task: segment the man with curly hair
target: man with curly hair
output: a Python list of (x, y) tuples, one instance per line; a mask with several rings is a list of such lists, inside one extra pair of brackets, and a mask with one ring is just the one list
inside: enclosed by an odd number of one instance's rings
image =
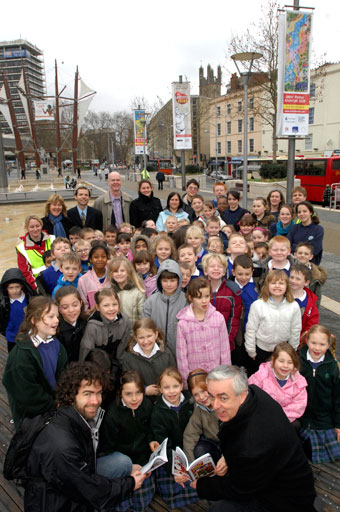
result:
[[(33, 444), (27, 463), (28, 484), (25, 490), (25, 511), (55, 512), (62, 510), (76, 512), (89, 512), (95, 509), (101, 510), (112, 509), (131, 492), (141, 486), (146, 476), (141, 474), (139, 468), (130, 466), (128, 476), (113, 478), (112, 464), (110, 472), (108, 461), (103, 466), (104, 470), (99, 472), (99, 461), (96, 469), (96, 451), (98, 443), (98, 431), (104, 412), (100, 407), (102, 400), (102, 391), (107, 385), (107, 377), (96, 364), (87, 362), (83, 363), (76, 362), (70, 364), (62, 374), (56, 386), (57, 411), (51, 420), (39, 434)], [(123, 470), (121, 460), (116, 460), (117, 472), (121, 474)]]

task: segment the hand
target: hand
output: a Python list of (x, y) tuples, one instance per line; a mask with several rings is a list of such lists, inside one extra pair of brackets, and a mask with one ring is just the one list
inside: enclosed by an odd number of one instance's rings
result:
[(185, 487), (184, 484), (185, 482), (190, 480), (190, 478), (188, 474), (184, 474), (180, 475), (175, 475), (174, 478), (175, 482), (182, 486), (183, 488)]
[(337, 441), (340, 442), (340, 429), (335, 428), (335, 430), (337, 437)]
[(150, 386), (146, 386), (145, 391), (145, 395), (150, 396), (154, 395), (158, 395), (159, 393), (159, 386), (155, 385), (148, 385)]
[(227, 473), (228, 467), (225, 460), (224, 456), (222, 456), (219, 460), (216, 465), (215, 474), (218, 476), (223, 476)]
[(157, 441), (153, 441), (149, 443), (149, 446), (152, 452), (153, 452), (160, 446), (158, 442)]
[(190, 485), (195, 491), (197, 487), (197, 480), (195, 480), (191, 482)]
[(131, 476), (134, 478), (135, 482), (134, 490), (135, 490), (139, 489), (142, 485), (144, 481), (147, 477), (149, 475), (145, 474), (142, 474), (139, 469), (134, 471), (132, 471), (130, 476)]

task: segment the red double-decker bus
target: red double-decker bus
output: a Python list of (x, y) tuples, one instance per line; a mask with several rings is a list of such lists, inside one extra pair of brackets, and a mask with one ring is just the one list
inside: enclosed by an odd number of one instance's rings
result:
[(296, 177), (301, 180), (301, 184), (307, 191), (307, 199), (314, 202), (323, 202), (323, 193), (327, 184), (338, 183), (340, 182), (340, 156), (332, 156), (330, 157), (308, 157), (296, 160), (294, 173)]

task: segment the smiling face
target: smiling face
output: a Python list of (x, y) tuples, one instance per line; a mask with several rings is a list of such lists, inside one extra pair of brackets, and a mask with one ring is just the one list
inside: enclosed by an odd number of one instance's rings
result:
[(196, 195), (198, 191), (199, 187), (193, 183), (192, 183), (186, 187), (186, 191), (188, 196), (189, 196), (189, 199)]
[(135, 264), (135, 268), (138, 274), (144, 275), (150, 272), (150, 262), (148, 261), (142, 261), (144, 262), (136, 263)]
[(274, 242), (270, 249), (269, 250), (269, 254), (271, 257), (275, 267), (275, 263), (277, 263), (281, 264), (286, 262), (289, 254), (290, 254), (290, 248), (287, 247), (285, 243), (278, 242)]
[(75, 198), (80, 209), (84, 209), (87, 205), (89, 201), (90, 197), (90, 195), (89, 190), (88, 190), (84, 188), (79, 188), (76, 193)]
[(233, 211), (237, 209), (239, 204), (239, 200), (235, 198), (232, 194), (228, 194), (228, 205), (230, 210)]
[(220, 213), (221, 212), (225, 212), (228, 207), (228, 202), (227, 198), (223, 197), (221, 197), (217, 199), (217, 207)]
[(140, 347), (146, 355), (150, 355), (152, 351), (154, 348), (156, 341), (158, 337), (158, 331), (153, 331), (152, 329), (140, 328), (139, 328), (136, 333), (135, 338), (136, 341)]
[(164, 294), (167, 296), (173, 295), (176, 291), (178, 286), (178, 282), (179, 282), (178, 278), (173, 277), (167, 278), (161, 277), (160, 280), (162, 289)]
[(141, 390), (137, 386), (135, 382), (124, 383), (121, 393), (121, 397), (124, 402), (126, 406), (135, 411), (141, 404), (143, 400), (143, 394)]
[(42, 224), (37, 220), (35, 219), (31, 219), (28, 224), (27, 230), (30, 237), (33, 241), (40, 241), (41, 237), (42, 228)]
[(40, 319), (35, 323), (35, 327), (38, 335), (42, 338), (46, 340), (48, 336), (55, 336), (56, 332), (59, 322), (59, 318), (58, 309), (56, 305), (51, 305), (50, 311), (45, 311)]
[(195, 211), (196, 216), (199, 216), (202, 212), (203, 206), (203, 202), (201, 199), (197, 198), (194, 198), (191, 204), (192, 209)]
[(282, 222), (283, 226), (286, 226), (290, 224), (292, 220), (292, 215), (290, 209), (283, 207), (280, 210), (279, 217), (278, 217), (281, 222)]
[(59, 202), (52, 203), (50, 204), (49, 211), (53, 216), (59, 216), (61, 213), (63, 208), (62, 204), (58, 201)]
[(295, 251), (294, 255), (297, 260), (306, 265), (310, 264), (309, 263), (313, 258), (313, 254), (309, 248), (310, 247), (305, 246), (301, 246)]
[(171, 254), (171, 243), (165, 240), (161, 240), (158, 244), (155, 251), (158, 258), (159, 262), (165, 261), (166, 259), (170, 258)]
[(178, 221), (176, 217), (170, 216), (166, 219), (165, 223), (166, 231), (172, 233), (178, 228)]
[(81, 310), (82, 303), (76, 295), (70, 294), (60, 299), (58, 308), (60, 313), (65, 321), (72, 325), (76, 322), (79, 317)]
[(113, 280), (117, 283), (120, 288), (122, 288), (127, 284), (128, 278), (128, 274), (127, 270), (123, 264), (121, 264), (118, 268), (118, 269), (112, 272), (112, 276)]
[(226, 268), (215, 258), (211, 258), (211, 259), (207, 268), (205, 274), (209, 280), (213, 281), (217, 281), (221, 280), (224, 276), (226, 272)]
[(209, 219), (215, 215), (216, 208), (211, 208), (208, 206), (204, 206), (203, 209), (203, 216), (207, 219)]
[(150, 196), (152, 192), (152, 188), (150, 184), (145, 182), (143, 183), (142, 183), (139, 190), (141, 194), (146, 195), (144, 196), (150, 197)]
[(273, 366), (276, 376), (280, 379), (285, 379), (293, 372), (294, 368), (294, 364), (289, 354), (285, 351), (281, 351), (278, 356), (275, 360), (273, 364)]
[(206, 407), (210, 408), (212, 402), (209, 394), (208, 391), (197, 385), (191, 389), (191, 391), (192, 395), (196, 403), (197, 403)]
[(122, 185), (120, 174), (117, 172), (111, 172), (108, 177), (108, 184), (111, 194), (115, 196), (119, 196), (120, 195), (121, 183)]
[(209, 236), (209, 237), (214, 236), (218, 236), (220, 229), (220, 227), (219, 222), (215, 222), (212, 221), (206, 226), (206, 230)]
[(107, 262), (107, 256), (106, 251), (102, 248), (98, 248), (92, 252), (90, 260), (96, 273), (98, 272), (101, 273), (105, 271), (105, 269)]
[(175, 211), (175, 213), (178, 209), (180, 204), (180, 200), (177, 194), (175, 194), (169, 201), (169, 207), (171, 211)]
[(187, 236), (186, 239), (187, 244), (191, 245), (194, 249), (199, 250), (201, 249), (201, 247), (203, 240), (203, 234), (202, 236), (194, 235), (189, 235), (191, 236)]
[(75, 263), (66, 261), (64, 261), (60, 267), (60, 271), (61, 270), (63, 274), (64, 280), (65, 281), (73, 282), (77, 277), (81, 269), (80, 266)]
[(296, 205), (300, 203), (302, 201), (306, 200), (306, 196), (301, 192), (299, 191), (297, 191), (292, 194), (292, 201), (294, 205)]
[(218, 199), (220, 197), (226, 194), (226, 187), (223, 185), (216, 185), (213, 190), (216, 198)]
[(95, 418), (97, 414), (99, 408), (102, 402), (102, 385), (97, 381), (90, 383), (85, 380), (82, 380), (76, 396), (73, 405), (81, 415), (87, 420), (91, 420)]
[(183, 384), (173, 377), (166, 375), (162, 378), (160, 385), (160, 390), (164, 398), (174, 406), (179, 405), (181, 393), (183, 389)]
[(306, 282), (304, 275), (300, 272), (294, 271), (296, 270), (291, 270), (290, 274), (289, 279), (290, 286), (293, 293), (298, 291), (303, 290), (304, 287), (308, 286), (309, 282), (308, 281)]
[(236, 395), (233, 386), (233, 379), (228, 379), (219, 381), (208, 380), (208, 390), (214, 410), (215, 410), (220, 421), (227, 422), (234, 418), (243, 402), (246, 400), (247, 395), (247, 391), (242, 392), (240, 395)]
[(188, 248), (183, 248), (179, 250), (178, 254), (178, 258), (179, 262), (185, 262), (189, 264), (191, 268), (195, 265), (197, 258), (195, 251), (193, 247), (186, 247)]
[(272, 207), (272, 211), (276, 211), (277, 211), (281, 198), (280, 193), (277, 191), (273, 191), (270, 195), (270, 205), (276, 209), (274, 210)]
[(269, 295), (277, 302), (281, 301), (285, 294), (287, 289), (287, 285), (285, 281), (280, 279), (275, 281), (271, 281), (268, 286), (269, 291)]
[(306, 226), (311, 224), (312, 222), (312, 213), (306, 205), (301, 205), (297, 207), (297, 213), (298, 217), (303, 225)]
[(137, 241), (135, 245), (135, 251), (137, 252), (143, 250), (147, 251), (148, 248), (147, 245), (146, 241), (142, 239), (141, 239)]
[(245, 268), (240, 265), (238, 265), (232, 269), (232, 272), (236, 279), (240, 284), (242, 286), (243, 286), (247, 285), (251, 278), (253, 274), (253, 269), (252, 267), (248, 268)]
[(96, 310), (99, 311), (104, 318), (111, 322), (114, 320), (119, 312), (119, 303), (117, 299), (113, 296), (105, 296), (100, 300), (100, 304), (96, 304)]
[(260, 242), (264, 242), (267, 240), (267, 236), (266, 235), (263, 231), (258, 229), (254, 229), (252, 235), (252, 239), (254, 243)]
[(328, 336), (324, 333), (318, 332), (314, 332), (308, 336), (307, 344), (310, 355), (314, 361), (318, 361), (327, 351), (329, 347), (329, 343)]
[(242, 236), (236, 236), (229, 240), (229, 244), (227, 250), (228, 253), (234, 258), (239, 255), (248, 253), (248, 248), (246, 242)]

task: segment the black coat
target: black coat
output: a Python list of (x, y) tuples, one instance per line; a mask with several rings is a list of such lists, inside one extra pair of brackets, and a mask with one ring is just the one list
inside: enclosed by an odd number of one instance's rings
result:
[[(49, 424), (40, 432), (33, 445), (27, 463), (27, 472), (30, 477), (44, 477), (42, 482), (30, 480), (25, 492), (25, 512), (60, 512), (92, 512), (96, 509), (101, 510), (105, 508), (113, 510), (118, 503), (128, 495), (134, 488), (134, 479), (130, 477), (110, 479), (95, 473), (95, 456), (90, 427), (73, 406), (66, 406), (59, 409)], [(41, 494), (46, 493), (45, 504), (41, 504)]]
[[(43, 225), (42, 229), (48, 233), (53, 235), (54, 233), (54, 227), (48, 216), (46, 216), (41, 219), (43, 223)], [(62, 221), (61, 221), (65, 231), (66, 235), (67, 238), (69, 234), (69, 231), (73, 225), (71, 221), (67, 216), (63, 216)]]
[(21, 271), (17, 268), (10, 268), (5, 271), (2, 277), (1, 281), (0, 290), (0, 333), (5, 335), (10, 313), (10, 301), (7, 290), (7, 286), (11, 283), (20, 283), (24, 291), (27, 303), (28, 304), (31, 298), (36, 295), (36, 294), (31, 287), (27, 282), (24, 276)]
[(150, 196), (146, 196), (139, 192), (138, 197), (130, 203), (130, 223), (137, 228), (139, 228), (144, 220), (154, 220), (156, 223), (159, 213), (163, 210), (161, 202), (159, 198), (153, 196), (152, 192)]
[(258, 500), (263, 506), (265, 510), (272, 512), (312, 512), (315, 493), (312, 472), (302, 448), (302, 444), (280, 405), (267, 394), (256, 386), (249, 386), (248, 398), (240, 407), (235, 417), (221, 425), (219, 434), (222, 452), (228, 465), (228, 472), (224, 477), (202, 478), (198, 480), (197, 490), (200, 497), (210, 500), (219, 500), (223, 499), (244, 502), (254, 499)]
[(74, 207), (68, 210), (67, 211), (67, 215), (71, 222), (73, 226), (77, 226), (81, 228), (86, 227), (90, 227), (95, 230), (103, 231), (103, 216), (101, 211), (93, 207), (87, 206), (87, 213), (85, 222), (85, 226), (83, 226), (77, 207)]
[(85, 331), (87, 321), (79, 317), (77, 321), (75, 326), (72, 325), (65, 321), (61, 315), (60, 316), (57, 338), (64, 346), (67, 352), (68, 362), (77, 361), (79, 360), (79, 353), (80, 343)]

